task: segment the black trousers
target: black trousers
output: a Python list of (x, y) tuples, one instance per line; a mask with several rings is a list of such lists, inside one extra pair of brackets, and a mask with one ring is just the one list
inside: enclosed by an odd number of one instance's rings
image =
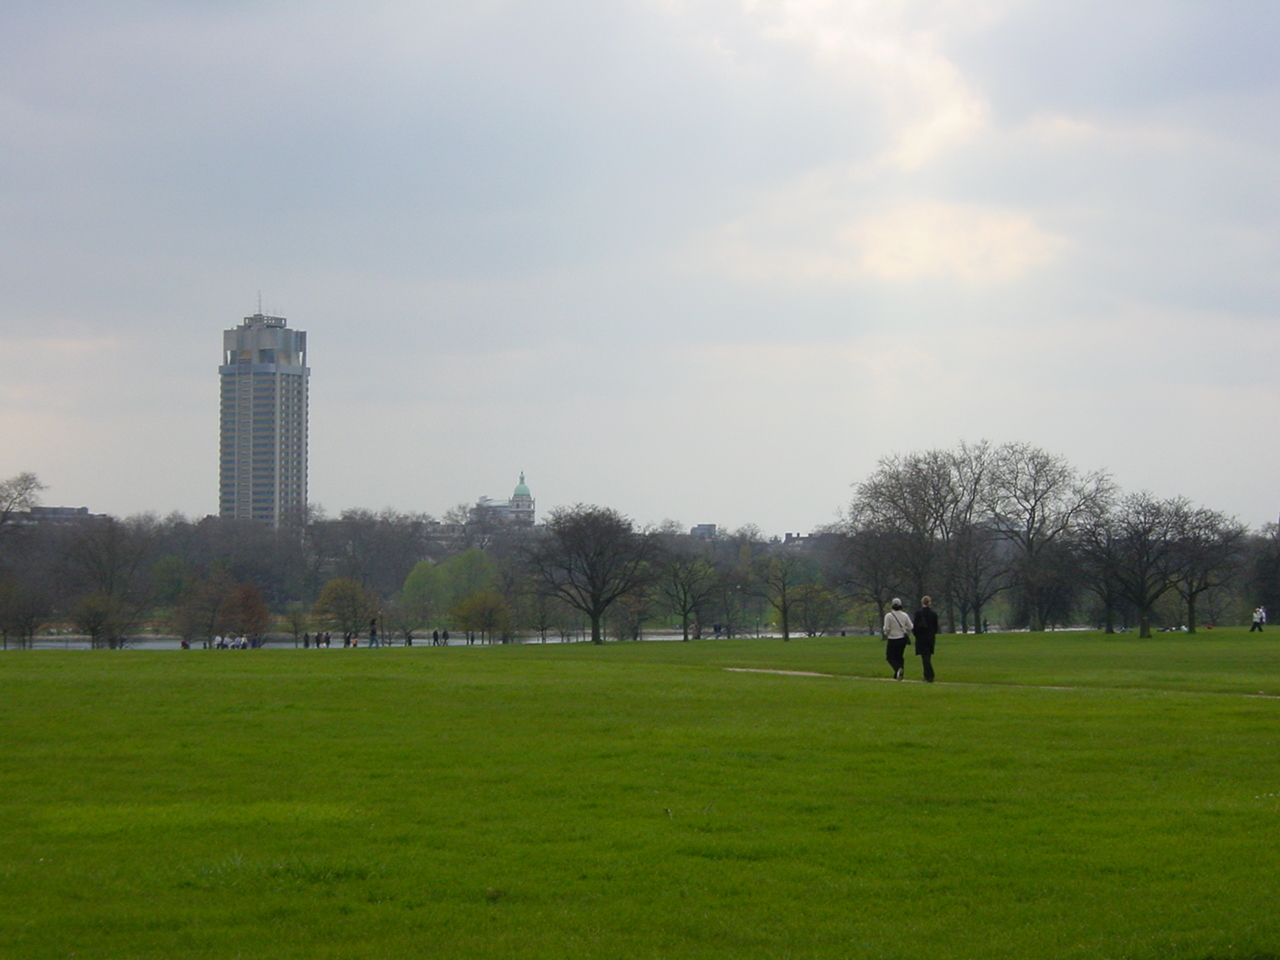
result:
[(903, 669), (905, 665), (904, 660), (905, 651), (908, 641), (906, 637), (896, 639), (886, 639), (886, 659), (888, 663), (895, 672), (898, 670)]
[(922, 660), (923, 672), (923, 677), (926, 682), (933, 682), (935, 675), (931, 663), (932, 651), (921, 651), (917, 650), (918, 654)]

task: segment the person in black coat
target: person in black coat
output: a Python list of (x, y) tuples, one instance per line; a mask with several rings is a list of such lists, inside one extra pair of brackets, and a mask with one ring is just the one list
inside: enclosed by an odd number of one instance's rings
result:
[(926, 682), (933, 682), (935, 676), (931, 661), (935, 646), (935, 640), (939, 630), (939, 622), (937, 614), (931, 607), (931, 598), (925, 595), (921, 601), (921, 607), (912, 617), (913, 630), (916, 654), (922, 659), (923, 677)]

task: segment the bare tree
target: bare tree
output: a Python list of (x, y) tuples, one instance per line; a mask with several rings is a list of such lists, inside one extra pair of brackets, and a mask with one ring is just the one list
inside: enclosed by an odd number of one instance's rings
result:
[(889, 529), (873, 526), (859, 527), (849, 521), (838, 528), (838, 536), (832, 543), (828, 562), (831, 569), (833, 582), (854, 601), (874, 604), (881, 622), (893, 597), (900, 595), (903, 580), (900, 559), (905, 549), (903, 536)]
[(172, 618), (172, 627), (179, 636), (189, 641), (199, 638), (209, 645), (215, 636), (223, 634), (229, 630), (227, 613), (230, 594), (235, 584), (232, 578), (217, 566), (208, 575), (196, 578), (187, 585), (179, 599)]
[(543, 537), (528, 549), (526, 556), (536, 588), (563, 601), (589, 618), (593, 643), (604, 643), (603, 618), (610, 607), (622, 597), (633, 592), (650, 577), (648, 562), (653, 553), (651, 540), (636, 531), (630, 520), (612, 509), (580, 504), (570, 508), (559, 508), (553, 511), (546, 523)]
[(82, 600), (72, 608), (72, 617), (89, 633), (95, 646), (101, 639), (114, 648), (139, 619), (146, 603), (145, 564), (152, 538), (152, 524), (148, 518), (135, 518), (122, 522), (110, 516), (77, 524), (62, 560), (62, 571), (70, 583), (76, 584)]
[(1247, 572), (1242, 588), (1248, 598), (1248, 607), (1261, 605), (1271, 610), (1280, 609), (1280, 524), (1271, 523), (1265, 526), (1248, 541), (1246, 558)]
[(757, 563), (756, 580), (765, 597), (778, 615), (783, 641), (789, 641), (792, 612), (800, 589), (803, 585), (812, 584), (814, 579), (812, 566), (804, 557), (792, 552), (781, 552), (769, 557), (763, 558)]
[(429, 516), (418, 514), (402, 514), (388, 509), (377, 513), (366, 510), (346, 510), (337, 519), (318, 523), (313, 533), (317, 544), (326, 557), (326, 569), (335, 576), (355, 579), (381, 597), (389, 597), (399, 589), (415, 564), (427, 557), (428, 531), (432, 521)]
[(748, 634), (751, 623), (755, 619), (758, 628), (763, 601), (757, 593), (749, 572), (736, 568), (722, 571), (716, 582), (713, 594), (714, 626), (718, 627), (717, 635), (732, 638)]
[(148, 548), (148, 531), (136, 521), (121, 522), (110, 516), (80, 524), (75, 531), (65, 557), (66, 571), (91, 592), (98, 592), (112, 597), (133, 599), (142, 589), (143, 562)]
[(126, 635), (135, 624), (136, 609), (119, 598), (102, 592), (94, 592), (81, 597), (70, 610), (71, 620), (78, 630), (89, 637), (91, 646), (95, 649), (105, 646), (115, 649), (124, 645)]
[(967, 631), (970, 614), (975, 634), (985, 632), (985, 621), (983, 614), (984, 607), (1008, 587), (1009, 579), (1009, 565), (1002, 551), (1002, 539), (991, 523), (984, 520), (977, 520), (957, 529), (952, 538), (950, 563), (949, 596), (960, 613), (962, 633)]
[(451, 612), (457, 625), (468, 634), (468, 640), (473, 633), (478, 633), (483, 643), (505, 635), (509, 629), (511, 621), (511, 609), (504, 597), (496, 589), (484, 588), (466, 594), (454, 606)]
[(903, 576), (918, 596), (928, 592), (930, 583), (944, 572), (946, 533), (955, 512), (956, 487), (953, 474), (954, 464), (952, 455), (948, 451), (933, 450), (883, 458), (874, 473), (865, 481), (857, 485), (849, 516), (854, 528), (891, 532), (898, 535), (899, 554), (897, 560)]
[(6, 650), (11, 638), (17, 641), (19, 648), (32, 646), (37, 632), (53, 613), (53, 604), (47, 593), (36, 584), (27, 579), (17, 579), (5, 576), (0, 578), (0, 637)]
[(811, 637), (827, 635), (839, 627), (845, 611), (845, 605), (837, 592), (825, 586), (815, 583), (803, 583), (794, 592), (792, 605), (794, 613), (794, 619), (806, 636)]
[(536, 633), (542, 643), (546, 642), (548, 634), (554, 630), (562, 619), (559, 615), (563, 606), (560, 601), (534, 589), (525, 606), (525, 625)]
[(260, 590), (254, 584), (240, 583), (231, 587), (225, 602), (226, 621), (232, 632), (245, 637), (262, 637), (270, 625), (271, 617)]
[(8, 525), (16, 513), (29, 511), (39, 503), (39, 493), (46, 488), (33, 472), (24, 472), (0, 482), (0, 532)]
[(1234, 519), (1205, 508), (1186, 508), (1180, 512), (1176, 552), (1176, 574), (1173, 586), (1185, 605), (1187, 615), (1186, 626), (1189, 633), (1195, 633), (1197, 628), (1197, 602), (1201, 596), (1227, 583), (1240, 565), (1247, 528)]
[(1014, 574), (1034, 627), (1045, 629), (1051, 607), (1061, 602), (1061, 576), (1064, 558), (1061, 548), (1070, 543), (1084, 521), (1114, 497), (1115, 486), (1103, 470), (1083, 475), (1063, 458), (1026, 443), (1009, 443), (995, 450), (987, 506), (999, 532), (1017, 549), (1017, 564)]
[(348, 641), (357, 636), (366, 623), (378, 614), (378, 600), (376, 596), (356, 580), (349, 578), (337, 578), (328, 582), (322, 590), (313, 608), (314, 615), (332, 622)]
[(293, 602), (286, 605), (283, 616), (284, 622), (292, 638), (295, 649), (299, 645), (301, 638), (308, 629), (309, 615), (305, 605), (300, 602)]
[(993, 528), (985, 511), (990, 491), (995, 458), (989, 443), (985, 440), (975, 444), (963, 443), (945, 454), (949, 495), (942, 500), (945, 506), (940, 525), (943, 559), (933, 596), (938, 600), (947, 619), (947, 630), (955, 633), (957, 611), (964, 631), (971, 611), (977, 630), (981, 627), (982, 608), (1003, 586), (1003, 555), (995, 546), (991, 534)]
[(610, 625), (615, 639), (636, 641), (640, 640), (645, 623), (652, 617), (657, 606), (657, 599), (651, 588), (651, 581), (646, 581), (621, 597), (613, 607), (614, 612), (610, 618)]
[(682, 640), (689, 641), (692, 624), (695, 636), (700, 636), (702, 612), (710, 602), (716, 588), (718, 573), (715, 566), (707, 556), (705, 546), (681, 535), (665, 535), (661, 550), (656, 559), (655, 588), (670, 610), (681, 619)]
[(1141, 638), (1150, 637), (1152, 610), (1158, 600), (1173, 587), (1179, 575), (1178, 540), (1187, 503), (1184, 499), (1160, 500), (1146, 492), (1128, 495), (1111, 515), (1103, 533), (1107, 540), (1107, 547), (1118, 595), (1133, 604), (1138, 613)]

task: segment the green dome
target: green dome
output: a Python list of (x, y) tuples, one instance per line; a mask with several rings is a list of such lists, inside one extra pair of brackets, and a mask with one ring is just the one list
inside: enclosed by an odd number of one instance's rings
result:
[(513, 495), (513, 499), (518, 498), (531, 498), (531, 493), (525, 482), (525, 474), (521, 472), (519, 482), (514, 491)]

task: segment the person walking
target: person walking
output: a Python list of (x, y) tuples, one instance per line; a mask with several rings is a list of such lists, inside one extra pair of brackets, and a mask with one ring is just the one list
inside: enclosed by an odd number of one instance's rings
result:
[(886, 660), (894, 671), (894, 679), (901, 681), (904, 677), (904, 653), (910, 639), (910, 635), (913, 625), (911, 618), (902, 610), (902, 603), (900, 599), (894, 598), (891, 605), (892, 609), (884, 616), (883, 635), (886, 642)]
[(924, 681), (934, 683), (935, 675), (931, 661), (935, 648), (935, 640), (940, 628), (937, 613), (931, 608), (931, 598), (925, 595), (921, 600), (921, 608), (912, 616), (915, 652), (922, 660)]
[(1266, 621), (1266, 614), (1265, 607), (1260, 606), (1255, 609), (1253, 614), (1251, 626), (1249, 632), (1263, 632), (1263, 626)]

